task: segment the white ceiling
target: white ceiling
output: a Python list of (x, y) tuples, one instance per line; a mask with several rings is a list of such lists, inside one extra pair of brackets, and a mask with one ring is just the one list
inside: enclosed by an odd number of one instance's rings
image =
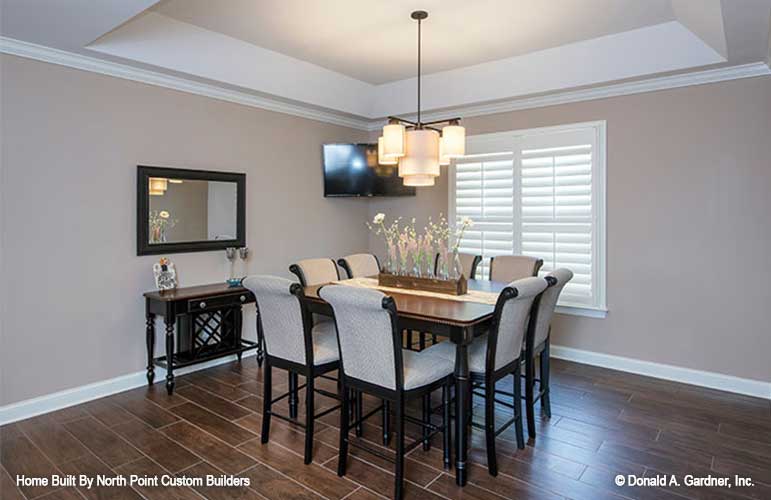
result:
[(416, 25), (408, 16), (415, 9), (429, 10), (423, 37), (424, 110), (441, 110), (599, 86), (665, 74), (678, 74), (708, 68), (768, 61), (771, 0), (421, 0), (140, 0), (0, 0), (0, 26), (3, 37), (173, 75), (295, 104), (368, 119), (415, 111)]
[(207, 0), (164, 0), (151, 9), (159, 14), (315, 64), (369, 83), (379, 84), (416, 76), (417, 23), (410, 18), (410, 12), (419, 9), (429, 10), (429, 18), (423, 22), (423, 71), (427, 74), (454, 69), (528, 53), (674, 20), (671, 0), (473, 0), (337, 0), (333, 1), (285, 0), (230, 0), (224, 3)]

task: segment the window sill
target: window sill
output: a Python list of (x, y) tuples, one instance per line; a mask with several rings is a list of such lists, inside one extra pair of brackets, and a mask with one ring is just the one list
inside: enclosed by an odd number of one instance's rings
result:
[(555, 310), (555, 312), (562, 314), (585, 317), (600, 319), (606, 318), (608, 312), (607, 309), (601, 308), (596, 308), (573, 306), (562, 306), (558, 305)]

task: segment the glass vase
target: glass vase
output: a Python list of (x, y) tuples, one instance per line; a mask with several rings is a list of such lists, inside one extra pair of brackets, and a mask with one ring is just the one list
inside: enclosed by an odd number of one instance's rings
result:
[(452, 254), (452, 258), (450, 275), (452, 280), (458, 280), (463, 274), (463, 267), (457, 250), (454, 250)]

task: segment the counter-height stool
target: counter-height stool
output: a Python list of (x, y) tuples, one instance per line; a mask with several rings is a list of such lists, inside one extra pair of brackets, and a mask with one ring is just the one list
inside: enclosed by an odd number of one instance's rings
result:
[(306, 259), (298, 261), (289, 267), (290, 272), (296, 275), (303, 287), (333, 282), (340, 279), (339, 270), (334, 260), (330, 258), (314, 258), (312, 259)]
[[(488, 470), (491, 475), (497, 475), (497, 461), (495, 451), (495, 437), (511, 425), (515, 425), (517, 448), (524, 449), (524, 439), (522, 422), (520, 377), (522, 352), (521, 348), (528, 326), (528, 319), (534, 300), (548, 287), (545, 278), (529, 277), (512, 282), (501, 291), (496, 303), (492, 325), (489, 332), (475, 339), (468, 348), (468, 358), (471, 382), (471, 391), (476, 395), (485, 398), (485, 425), (474, 423), (472, 418), (472, 425), (485, 430)], [(496, 399), (496, 382), (509, 375), (513, 375), (514, 389), (511, 403)], [(425, 353), (434, 356), (441, 356), (454, 361), (456, 349), (452, 343), (443, 342), (427, 349)], [(495, 410), (496, 402), (513, 410), (513, 417), (496, 430), (495, 425)], [(475, 389), (484, 389), (476, 393)]]
[[(304, 287), (332, 282), (340, 279), (339, 271), (337, 266), (333, 259), (329, 258), (314, 258), (297, 261), (289, 267), (289, 271), (296, 275), (301, 285)], [(290, 391), (289, 402), (289, 407), (290, 417), (296, 418), (298, 402), (297, 391), (298, 379), (296, 374), (290, 372), (288, 382)], [(312, 323), (320, 323), (329, 319), (316, 315), (312, 315)]]
[[(476, 279), (476, 274), (477, 268), (482, 259), (482, 255), (477, 255), (466, 253), (458, 253), (458, 254), (463, 271), (463, 275), (468, 279)], [(435, 260), (434, 265), (435, 274), (438, 274), (438, 270), (441, 263), (441, 254), (437, 253), (434, 260)]]
[[(530, 438), (536, 438), (534, 404), (540, 399), (542, 410), (547, 417), (551, 417), (549, 386), (550, 337), (551, 323), (559, 297), (564, 287), (573, 278), (573, 272), (568, 269), (560, 268), (544, 276), (548, 283), (548, 287), (533, 304), (528, 330), (523, 348), (524, 352), (525, 372), (525, 394), (528, 434)], [(535, 378), (535, 362), (538, 356), (539, 378)], [(535, 393), (535, 382), (539, 384), (537, 397)]]
[[(337, 285), (326, 285), (319, 290), (319, 296), (333, 307), (341, 356), (343, 407), (340, 425), (338, 475), (345, 475), (349, 443), (381, 457), (395, 462), (395, 498), (401, 499), (403, 494), (404, 460), (407, 453), (422, 443), (424, 449), (429, 449), (432, 436), (440, 431), (443, 435), (444, 465), (450, 468), (449, 390), (452, 383), (454, 363), (445, 357), (430, 355), (425, 352), (402, 350), (396, 305), (393, 299), (376, 290)], [(395, 410), (396, 453), (394, 457), (349, 439), (349, 430), (359, 422), (349, 422), (347, 408), (349, 401), (348, 389), (369, 394), (392, 403)], [(431, 423), (430, 394), (442, 388), (442, 423), (439, 427)], [(405, 420), (422, 426), (422, 437), (405, 446)], [(421, 399), (423, 403), (422, 417), (418, 419), (408, 416), (405, 411), (406, 405), (411, 399)], [(359, 419), (369, 418), (383, 408), (376, 408)]]
[(526, 277), (537, 276), (540, 269), (543, 265), (543, 260), (534, 257), (519, 255), (503, 255), (490, 258), (490, 280), (508, 283)]
[[(311, 316), (303, 301), (303, 286), (283, 278), (271, 276), (251, 276), (243, 279), (243, 286), (251, 291), (256, 299), (258, 329), (262, 332), (266, 353), (264, 367), (263, 390), (262, 443), (268, 443), (271, 417), (274, 416), (305, 428), (305, 443), (304, 458), (306, 465), (312, 461), (314, 420), (338, 409), (340, 404), (314, 415), (314, 398), (316, 393), (339, 400), (339, 395), (316, 388), (314, 382), (316, 377), (332, 378), (324, 375), (339, 368), (339, 353), (334, 324), (331, 320), (312, 326)], [(296, 378), (298, 374), (305, 376), (305, 384), (301, 387), (294, 387), (295, 392), (305, 386), (305, 424), (296, 421), (296, 417), (281, 415), (272, 409), (273, 404), (292, 394), (291, 390), (275, 399), (272, 395), (272, 371), (274, 367), (286, 370)]]
[(357, 277), (377, 276), (380, 271), (380, 265), (377, 257), (373, 254), (352, 254), (337, 260), (338, 265), (344, 269), (349, 279)]

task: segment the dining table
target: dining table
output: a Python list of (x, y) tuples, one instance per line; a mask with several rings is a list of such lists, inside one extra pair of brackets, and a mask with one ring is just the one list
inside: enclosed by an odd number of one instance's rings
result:
[[(399, 328), (403, 330), (411, 330), (431, 333), (446, 337), (456, 346), (456, 356), (454, 372), (456, 386), (455, 397), (455, 451), (456, 483), (460, 486), (465, 486), (468, 477), (469, 427), (469, 419), (471, 401), (469, 388), (470, 380), (468, 358), (468, 346), (475, 337), (484, 333), (488, 330), (493, 319), (495, 305), (488, 300), (484, 303), (467, 300), (461, 300), (457, 297), (438, 294), (423, 294), (410, 290), (380, 289), (394, 299), (398, 313)], [(327, 316), (333, 316), (331, 306), (318, 296), (318, 291), (323, 285), (312, 285), (304, 288), (305, 300), (310, 312)], [(487, 292), (488, 296), (499, 293), (508, 283), (485, 280), (471, 279), (468, 282), (468, 291)]]

